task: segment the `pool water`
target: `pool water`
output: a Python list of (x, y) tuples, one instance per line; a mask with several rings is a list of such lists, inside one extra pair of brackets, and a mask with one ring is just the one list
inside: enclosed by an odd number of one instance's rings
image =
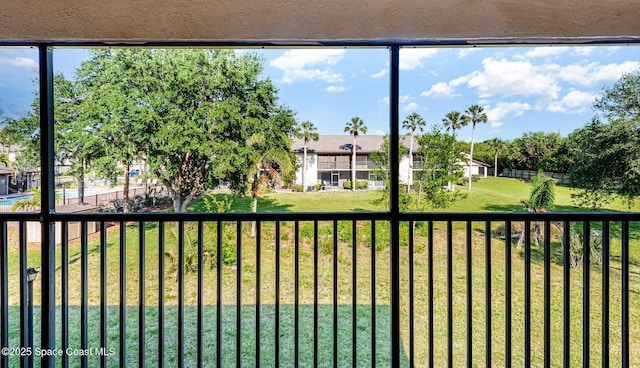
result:
[[(23, 195), (16, 195), (8, 197), (4, 197), (0, 198), (0, 206), (12, 206), (18, 201), (23, 199), (30, 198), (33, 194), (25, 194)], [(69, 189), (64, 192), (64, 197), (68, 199), (71, 198), (77, 198), (78, 194), (76, 189)], [(85, 190), (85, 197), (98, 194), (107, 193), (107, 192)], [(62, 199), (63, 191), (58, 190), (60, 191), (56, 191), (56, 196)]]

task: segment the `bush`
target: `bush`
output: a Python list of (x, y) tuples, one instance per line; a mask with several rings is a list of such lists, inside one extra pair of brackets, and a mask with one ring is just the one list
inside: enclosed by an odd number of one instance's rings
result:
[(356, 181), (356, 189), (368, 189), (368, 182), (366, 181), (362, 181), (358, 180), (360, 181)]
[(322, 185), (323, 184), (318, 184), (320, 183), (314, 185), (314, 189), (315, 191), (319, 191), (321, 189)]
[(292, 186), (292, 190), (295, 192), (303, 192), (303, 188), (304, 189), (302, 185), (298, 184), (293, 184)]
[(343, 188), (348, 190), (352, 189), (352, 182), (349, 180), (348, 180), (343, 183)]
[(475, 174), (474, 173), (471, 177), (471, 181), (474, 182), (478, 182), (480, 178), (479, 175)]

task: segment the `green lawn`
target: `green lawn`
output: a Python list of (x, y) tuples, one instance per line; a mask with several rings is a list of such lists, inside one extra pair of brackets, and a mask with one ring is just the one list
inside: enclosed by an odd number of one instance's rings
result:
[[(380, 200), (382, 193), (376, 190), (350, 191), (335, 190), (304, 193), (268, 193), (259, 197), (258, 206), (258, 212), (337, 212), (344, 211), (351, 212), (384, 211), (386, 206)], [(470, 193), (465, 186), (456, 186), (456, 190), (466, 194), (466, 197), (456, 202), (448, 209), (435, 209), (439, 211), (462, 212), (525, 211), (520, 201), (528, 199), (530, 190), (530, 185), (518, 179), (489, 177), (474, 183)], [(554, 210), (559, 212), (576, 211), (590, 211), (576, 206), (571, 199), (572, 188), (564, 186), (556, 186), (556, 206)], [(251, 197), (246, 197), (234, 198), (231, 212), (249, 212), (251, 208)], [(604, 207), (600, 211), (629, 211), (623, 202), (618, 200)], [(206, 211), (201, 199), (195, 199), (190, 206), (191, 211)], [(219, 200), (228, 197), (230, 193), (223, 191), (208, 192)], [(640, 205), (636, 205), (631, 210), (640, 212)]]
[[(388, 224), (379, 221), (376, 227), (376, 261), (373, 265), (370, 223), (358, 222), (355, 249), (350, 223), (341, 221), (338, 225), (338, 307), (339, 366), (351, 366), (352, 305), (357, 305), (358, 366), (370, 366), (372, 270), (376, 272), (377, 366), (388, 366), (389, 326), (389, 273)], [(244, 366), (252, 366), (255, 358), (256, 239), (249, 237), (249, 223), (242, 228), (242, 261), (223, 266), (223, 366), (235, 364), (236, 277), (238, 265), (242, 272), (242, 360)], [(381, 193), (375, 191), (350, 192), (272, 193), (260, 198), (259, 211), (364, 211), (381, 210), (381, 205), (375, 201)], [(265, 223), (261, 229), (261, 352), (263, 366), (274, 366), (275, 259), (276, 245), (274, 223)], [(284, 366), (292, 366), (295, 287), (295, 251), (293, 222), (282, 223), (280, 242), (281, 357)], [(331, 223), (319, 222), (318, 294), (320, 315), (320, 366), (331, 366), (333, 283), (333, 229)], [(299, 236), (300, 363), (311, 367), (313, 319), (313, 223), (301, 222)], [(475, 184), (471, 193), (448, 211), (499, 211), (522, 210), (519, 201), (528, 196), (528, 186), (516, 180), (487, 178)], [(484, 224), (474, 223), (472, 228), (473, 366), (484, 365), (485, 356), (485, 263)], [(427, 276), (426, 225), (416, 227), (414, 256), (415, 346), (417, 367), (427, 364), (428, 280)], [(157, 365), (158, 246), (158, 226), (149, 223), (145, 229), (145, 292), (146, 315), (145, 343), (148, 355), (144, 366)], [(454, 366), (464, 365), (466, 346), (466, 263), (465, 232), (463, 224), (455, 224), (453, 237), (454, 343)], [(435, 366), (446, 366), (446, 233), (444, 224), (436, 223), (434, 227), (434, 278)], [(493, 366), (504, 365), (505, 285), (505, 241), (494, 237), (491, 242), (492, 320)], [(137, 353), (138, 329), (138, 225), (127, 226), (127, 354), (130, 366), (138, 366)], [(114, 226), (108, 233), (107, 264), (109, 319), (109, 346), (118, 349), (119, 257), (119, 228)], [(542, 366), (543, 281), (542, 246), (532, 248), (532, 357), (534, 366)], [(512, 246), (513, 320), (513, 361), (517, 364), (523, 360), (524, 265), (522, 252)], [(164, 360), (168, 366), (176, 366), (178, 288), (175, 267), (170, 257), (165, 257), (166, 350)], [(611, 365), (620, 366), (620, 241), (615, 237), (612, 241), (610, 300)], [(563, 344), (562, 265), (555, 261), (551, 266), (552, 284), (552, 366), (561, 366)], [(582, 296), (583, 268), (571, 269), (571, 366), (580, 365), (582, 352)], [(99, 347), (98, 309), (100, 268), (98, 239), (92, 235), (89, 244), (90, 347)], [(409, 355), (409, 254), (407, 246), (408, 226), (401, 224), (401, 323), (403, 360)], [(204, 273), (205, 327), (205, 359), (215, 359), (216, 268), (206, 268)], [(69, 244), (70, 261), (71, 347), (79, 347), (80, 261), (79, 242)], [(591, 269), (591, 366), (600, 365), (601, 287), (599, 266)], [(195, 309), (197, 294), (195, 272), (185, 276), (185, 349), (188, 366), (195, 362)], [(637, 224), (633, 224), (631, 252), (631, 332), (640, 328), (640, 257)], [(18, 251), (13, 240), (10, 252), (10, 306), (18, 305)], [(177, 252), (175, 224), (167, 222), (165, 230), (166, 253), (175, 256)], [(559, 187), (557, 195), (558, 210), (579, 210), (571, 206), (569, 188)], [(11, 309), (11, 347), (19, 344), (19, 314), (17, 307)], [(631, 366), (640, 365), (640, 336), (631, 333)], [(225, 225), (225, 249), (235, 249), (235, 225)], [(215, 254), (215, 226), (206, 225), (206, 248)], [(352, 257), (356, 250), (356, 301), (352, 300)], [(241, 198), (234, 201), (233, 210), (247, 212), (250, 200)], [(29, 265), (39, 265), (39, 248), (29, 248)], [(185, 254), (193, 254), (192, 235), (187, 237)], [(202, 201), (195, 200), (191, 209), (202, 210)], [(562, 248), (555, 242), (551, 251), (556, 255)], [(617, 204), (607, 210), (624, 211), (623, 206)], [(35, 284), (37, 305), (40, 285), (38, 278)], [(97, 359), (90, 356), (90, 366), (96, 366)], [(193, 224), (187, 224), (187, 234), (192, 234)], [(111, 357), (112, 365), (117, 365), (117, 357)], [(219, 198), (228, 194), (216, 191)], [(59, 298), (60, 283), (58, 279), (57, 294)]]

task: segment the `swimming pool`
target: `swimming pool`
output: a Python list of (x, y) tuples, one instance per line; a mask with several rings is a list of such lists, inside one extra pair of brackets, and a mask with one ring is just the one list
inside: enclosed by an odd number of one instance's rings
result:
[[(22, 195), (16, 195), (8, 197), (0, 197), (0, 206), (12, 206), (18, 201), (24, 199), (30, 198), (33, 194), (26, 194)], [(68, 189), (64, 191), (64, 197), (68, 199), (78, 197), (77, 189)], [(85, 190), (84, 195), (85, 197), (100, 194), (108, 193), (111, 191), (105, 191)], [(59, 190), (56, 193), (56, 197), (61, 199), (63, 195), (63, 191)]]

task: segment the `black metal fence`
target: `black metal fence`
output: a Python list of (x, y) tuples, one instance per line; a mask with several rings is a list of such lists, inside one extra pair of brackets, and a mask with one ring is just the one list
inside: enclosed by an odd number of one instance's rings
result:
[[(390, 366), (392, 345), (398, 347), (400, 365), (421, 366), (638, 366), (640, 359), (633, 351), (640, 343), (638, 318), (640, 282), (638, 246), (640, 216), (616, 214), (404, 214), (395, 222), (386, 214), (58, 214), (55, 221), (83, 221), (84, 234), (78, 241), (68, 241), (68, 226), (62, 225), (62, 240), (53, 259), (56, 278), (55, 322), (40, 314), (40, 275), (31, 286), (26, 277), (28, 267), (41, 267), (40, 247), (26, 242), (26, 225), (36, 217), (14, 213), (0, 222), (0, 270), (1, 280), (0, 367), (16, 366), (53, 352), (59, 366), (231, 366)], [(39, 338), (30, 346), (32, 332), (37, 338), (46, 323), (55, 334), (57, 351), (40, 350)], [(34, 329), (29, 330), (29, 286), (35, 288)], [(99, 221), (100, 233), (88, 235), (86, 222)], [(400, 280), (396, 295), (392, 283), (394, 272)], [(391, 304), (398, 301), (399, 313), (395, 316)], [(392, 248), (399, 250), (400, 257), (393, 261)], [(395, 230), (400, 243), (390, 243)], [(252, 236), (252, 222), (256, 220), (256, 236)]]

